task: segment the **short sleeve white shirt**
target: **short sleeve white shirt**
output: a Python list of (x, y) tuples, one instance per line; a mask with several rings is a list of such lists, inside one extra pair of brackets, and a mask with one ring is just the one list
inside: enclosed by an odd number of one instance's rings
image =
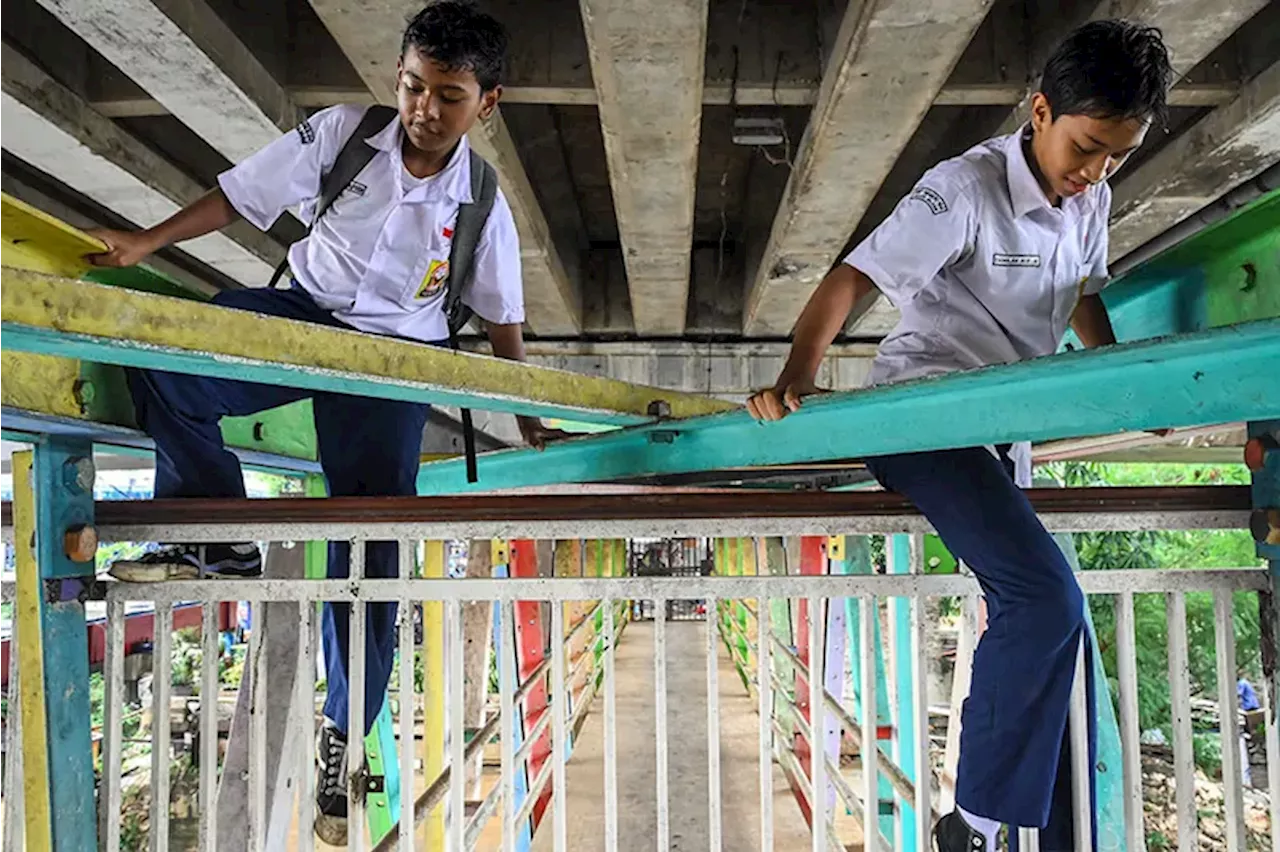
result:
[(880, 384), (1032, 358), (1056, 352), (1080, 297), (1098, 292), (1106, 285), (1107, 230), (1111, 193), (1105, 181), (1053, 207), (1029, 168), (1022, 147), (1023, 132), (990, 140), (928, 171), (891, 215), (844, 260), (867, 275), (901, 313), (900, 323), (881, 344), (867, 383)]
[[(464, 137), (443, 171), (424, 180), (406, 180), (401, 151), (403, 132), (398, 117), (367, 140), (377, 153), (318, 221), (310, 234), (290, 247), (288, 257), (293, 277), (321, 307), (358, 330), (437, 342), (448, 337), (444, 303), (449, 257), (459, 204), (472, 202), (469, 145)], [(218, 183), (232, 205), (246, 220), (266, 231), (285, 210), (300, 205), (304, 221), (311, 222), (317, 205), (322, 175), (331, 169), (346, 139), (355, 131), (366, 108), (346, 105), (325, 109), (220, 176)], [(498, 324), (523, 323), (524, 313), (519, 244), (512, 213), (500, 189), (476, 248), (473, 280), (461, 297), (483, 320)]]

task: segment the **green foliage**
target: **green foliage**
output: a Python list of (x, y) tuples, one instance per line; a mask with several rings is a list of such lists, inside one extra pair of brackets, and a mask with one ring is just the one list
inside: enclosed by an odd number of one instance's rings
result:
[(1194, 761), (1196, 766), (1212, 778), (1220, 777), (1222, 755), (1221, 738), (1219, 734), (1215, 733), (1195, 733), (1192, 738)]
[[(1102, 532), (1074, 534), (1074, 542), (1083, 570), (1138, 570), (1240, 567), (1260, 565), (1250, 535), (1243, 531), (1182, 531), (1174, 532)], [(1236, 484), (1248, 483), (1248, 471), (1239, 465), (1118, 464), (1068, 462), (1051, 464), (1042, 469), (1066, 487)], [(1134, 598), (1135, 636), (1138, 674), (1138, 708), (1141, 728), (1167, 728), (1170, 722), (1167, 640), (1168, 628), (1164, 594), (1139, 594)], [(1192, 692), (1216, 697), (1217, 686), (1213, 602), (1209, 593), (1186, 594), (1188, 657)], [(1256, 594), (1244, 592), (1234, 594), (1234, 629), (1238, 664), (1254, 682), (1261, 676), (1259, 644), (1259, 608)], [(1090, 607), (1113, 699), (1117, 701), (1115, 597), (1092, 596)], [(1197, 764), (1207, 772), (1217, 772), (1220, 764), (1220, 744), (1206, 740), (1197, 744)]]

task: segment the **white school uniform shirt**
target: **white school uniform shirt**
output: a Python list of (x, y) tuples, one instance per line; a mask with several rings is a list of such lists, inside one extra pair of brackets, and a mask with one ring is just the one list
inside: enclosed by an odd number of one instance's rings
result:
[[(448, 338), (444, 301), (449, 255), (459, 204), (472, 202), (469, 146), (464, 137), (442, 172), (424, 179), (414, 178), (404, 166), (401, 153), (403, 133), (398, 116), (366, 141), (378, 151), (318, 222), (308, 236), (289, 247), (288, 260), (294, 278), (322, 308), (358, 330), (435, 342)], [(301, 205), (302, 219), (310, 223), (317, 208), (321, 176), (331, 169), (346, 139), (356, 130), (366, 108), (344, 105), (325, 109), (218, 177), (220, 186), (235, 210), (257, 227), (266, 231), (285, 210)], [(509, 205), (500, 189), (476, 247), (473, 280), (461, 297), (483, 320), (498, 324), (521, 323), (524, 319), (521, 265), (517, 233)]]
[[(881, 225), (848, 255), (845, 262), (865, 273), (902, 314), (897, 327), (881, 342), (867, 384), (883, 384), (1043, 356), (1057, 351), (1080, 297), (1100, 292), (1107, 282), (1107, 226), (1112, 192), (1105, 182), (1051, 206), (1022, 153), (1023, 131), (987, 141), (929, 170)], [(1015, 446), (1012, 456), (1022, 484), (1030, 479), (1029, 445)]]

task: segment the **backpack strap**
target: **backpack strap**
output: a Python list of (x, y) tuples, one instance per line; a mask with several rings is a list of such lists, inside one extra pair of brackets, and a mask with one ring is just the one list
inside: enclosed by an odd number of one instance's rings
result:
[[(367, 108), (358, 126), (346, 140), (329, 171), (322, 175), (317, 206), (307, 233), (309, 234), (319, 220), (374, 156), (377, 151), (365, 141), (381, 131), (397, 114), (396, 108), (384, 105), (374, 105)], [(274, 288), (288, 266), (287, 257), (278, 265), (268, 287)]]
[[(472, 203), (460, 204), (452, 240), (444, 306), (448, 325), (450, 348), (456, 351), (458, 347), (458, 334), (474, 314), (462, 300), (462, 295), (474, 276), (474, 254), (496, 197), (498, 180), (496, 172), (490, 164), (472, 150), (470, 156)], [(478, 480), (474, 427), (470, 410), (464, 407), (461, 411), (466, 465), (467, 481), (472, 484)]]
[(460, 205), (452, 239), (449, 266), (449, 274), (444, 304), (451, 337), (455, 336), (471, 318), (473, 312), (462, 302), (462, 295), (474, 277), (474, 256), (482, 233), (496, 198), (498, 181), (495, 169), (475, 151), (470, 150), (470, 167), (472, 202)]

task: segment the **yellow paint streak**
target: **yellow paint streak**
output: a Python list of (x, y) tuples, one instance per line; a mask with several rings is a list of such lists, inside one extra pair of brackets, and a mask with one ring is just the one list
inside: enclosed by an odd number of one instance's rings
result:
[(676, 419), (734, 410), (740, 406), (722, 400), (541, 367), (386, 338), (216, 307), (210, 304), (70, 280), (24, 270), (4, 268), (0, 300), (4, 321), (38, 328), (261, 361), (295, 367), (329, 370), (424, 383), (459, 393), (643, 416), (653, 400), (667, 400)]
[(80, 361), (15, 351), (2, 351), (0, 355), (0, 371), (3, 375), (3, 381), (0, 385), (0, 399), (6, 407), (79, 419), (84, 418), (74, 394), (74, 386), (80, 375)]
[(3, 245), (3, 264), (6, 266), (70, 278), (78, 278), (91, 268), (84, 255), (105, 251), (106, 245), (36, 208), (5, 194), (0, 199), (0, 239)]
[(827, 552), (828, 559), (837, 561), (844, 560), (846, 551), (845, 546), (846, 542), (844, 535), (828, 537)]
[[(423, 639), (422, 650), (424, 681), (424, 732), (421, 758), (424, 769), (423, 776), (428, 786), (443, 771), (445, 764), (445, 630), (443, 602), (426, 600), (423, 604)], [(445, 848), (445, 812), (443, 800), (430, 813), (424, 823), (417, 842), (419, 848), (431, 850)], [(440, 541), (426, 541), (424, 547), (424, 577), (428, 579), (441, 579), (445, 577), (444, 543)]]
[(33, 452), (21, 451), (12, 455), (14, 529), (16, 573), (15, 619), (17, 628), (16, 644), (18, 654), (23, 767), (24, 834), (27, 852), (48, 852), (52, 847), (47, 726), (41, 621), (41, 584), (34, 544), (36, 510), (32, 473)]

